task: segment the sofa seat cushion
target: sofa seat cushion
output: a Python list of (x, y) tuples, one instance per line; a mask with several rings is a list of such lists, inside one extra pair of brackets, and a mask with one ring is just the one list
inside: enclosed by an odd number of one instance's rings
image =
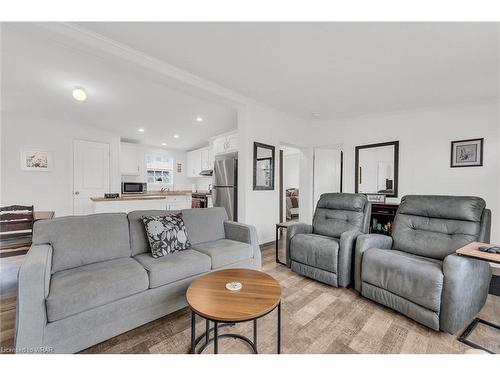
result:
[(235, 263), (249, 259), (253, 257), (253, 250), (252, 246), (246, 243), (227, 239), (222, 239), (193, 245), (194, 249), (208, 255), (211, 259), (212, 265), (212, 269), (216, 269)]
[(51, 278), (49, 294), (46, 300), (47, 316), (49, 322), (56, 321), (75, 314), (101, 306), (148, 289), (149, 282), (147, 272), (138, 262), (131, 258), (121, 258), (92, 264), (54, 273)]
[(335, 238), (314, 234), (297, 234), (291, 239), (290, 248), (290, 256), (292, 260), (317, 268), (330, 272), (337, 273), (337, 268), (339, 245), (339, 240)]
[(206, 255), (191, 249), (170, 254), (159, 258), (155, 258), (150, 254), (139, 254), (134, 258), (147, 270), (149, 277), (149, 287), (154, 288), (169, 284), (189, 277), (209, 272), (211, 268), (211, 259)]
[(412, 254), (394, 250), (378, 249), (374, 248), (368, 250), (363, 254), (361, 279), (365, 282), (391, 292), (403, 298), (435, 312), (439, 312), (440, 308), (443, 283), (442, 262), (438, 260), (417, 256)]

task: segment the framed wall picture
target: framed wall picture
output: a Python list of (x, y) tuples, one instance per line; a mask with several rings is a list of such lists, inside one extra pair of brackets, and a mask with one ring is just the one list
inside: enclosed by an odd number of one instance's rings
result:
[(461, 167), (475, 167), (483, 165), (483, 148), (484, 138), (477, 138), (479, 139), (474, 139), (454, 141), (451, 142), (451, 158), (450, 165), (452, 168)]
[(52, 170), (52, 157), (51, 153), (47, 151), (35, 150), (21, 150), (21, 169), (28, 171), (48, 171)]

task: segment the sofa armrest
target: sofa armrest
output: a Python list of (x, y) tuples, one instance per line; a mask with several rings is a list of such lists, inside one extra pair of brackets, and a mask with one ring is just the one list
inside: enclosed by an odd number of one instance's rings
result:
[(353, 266), (353, 254), (355, 246), (356, 240), (363, 233), (359, 231), (346, 231), (341, 234), (338, 258), (337, 273), (337, 279), (338, 285), (342, 287), (346, 287), (351, 284), (353, 274), (352, 270)]
[(34, 350), (42, 350), (44, 329), (47, 323), (46, 306), (45, 301), (49, 293), (50, 280), (51, 276), (52, 248), (50, 245), (32, 245), (28, 252), (24, 261), (20, 268), (18, 276), (18, 290), (16, 314), (16, 329), (15, 340), (17, 352), (25, 352), (29, 353)]
[(261, 253), (258, 239), (256, 229), (254, 226), (233, 221), (225, 220), (224, 225), (225, 235), (226, 239), (247, 243), (253, 247), (253, 254), (254, 262), (260, 266), (261, 266)]
[(357, 291), (361, 293), (361, 266), (363, 254), (365, 251), (371, 248), (390, 249), (392, 246), (392, 237), (384, 235), (376, 234), (364, 234), (357, 237), (355, 250), (354, 265), (354, 286)]
[(287, 229), (286, 246), (286, 264), (289, 268), (291, 266), (290, 251), (290, 246), (292, 238), (297, 234), (311, 234), (312, 232), (312, 225), (307, 224), (303, 223), (297, 223), (295, 224), (289, 225)]
[(443, 263), (443, 270), (444, 278), (441, 302), (440, 323), (440, 329), (451, 334), (453, 334), (464, 325), (475, 317), (484, 305), (487, 297), (492, 274), (490, 266), (486, 261), (461, 256), (454, 254), (446, 256)]

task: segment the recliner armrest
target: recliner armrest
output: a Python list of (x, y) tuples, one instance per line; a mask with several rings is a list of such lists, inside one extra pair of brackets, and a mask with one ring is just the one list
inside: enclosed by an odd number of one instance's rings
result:
[(242, 242), (252, 245), (253, 249), (253, 257), (260, 265), (261, 259), (261, 255), (259, 243), (256, 230), (254, 226), (233, 221), (227, 220), (223, 222), (224, 224), (225, 235), (226, 239)]
[(16, 314), (16, 351), (30, 353), (34, 350), (43, 350), (43, 337), (45, 326), (47, 322), (46, 306), (45, 301), (49, 293), (51, 273), (52, 255), (52, 247), (49, 245), (32, 245), (28, 252), (24, 261), (20, 268), (18, 276), (18, 290)]
[(441, 300), (440, 323), (440, 329), (449, 333), (453, 334), (476, 315), (484, 305), (488, 294), (492, 271), (489, 264), (485, 261), (452, 254), (445, 257), (443, 264), (443, 270), (444, 278), (442, 295)]
[(287, 267), (291, 267), (290, 250), (290, 246), (292, 238), (297, 234), (311, 234), (313, 229), (312, 225), (307, 224), (303, 223), (297, 223), (295, 224), (289, 225), (287, 229), (286, 246), (286, 263)]
[(361, 266), (363, 254), (365, 251), (371, 248), (391, 249), (393, 240), (392, 241), (392, 237), (384, 235), (376, 234), (364, 234), (357, 237), (356, 243), (354, 265), (354, 286), (357, 291), (361, 293)]
[(340, 241), (339, 252), (338, 256), (337, 279), (338, 285), (342, 287), (346, 287), (351, 284), (352, 276), (352, 265), (353, 253), (355, 246), (356, 240), (359, 236), (363, 234), (361, 231), (346, 231), (341, 234)]

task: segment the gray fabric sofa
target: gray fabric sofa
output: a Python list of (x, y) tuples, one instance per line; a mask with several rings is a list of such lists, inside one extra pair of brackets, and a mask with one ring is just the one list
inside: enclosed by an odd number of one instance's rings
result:
[(286, 253), (287, 264), (293, 271), (305, 276), (333, 286), (346, 287), (351, 284), (352, 276), (352, 261), (356, 238), (360, 235), (368, 232), (371, 212), (371, 204), (367, 202), (366, 196), (362, 194), (336, 193), (321, 194), (316, 208), (312, 225), (300, 223), (293, 224), (287, 228)]
[(393, 228), (392, 237), (373, 234), (358, 236), (355, 253), (355, 287), (363, 296), (389, 307), (434, 330), (441, 330), (453, 334), (461, 328), (478, 313), (486, 301), (491, 275), (490, 265), (485, 262), (456, 255), (455, 250), (469, 243), (476, 241), (489, 242), (491, 213), (483, 199), (475, 197), (431, 196), (404, 196), (396, 215)]
[(73, 353), (81, 350), (187, 306), (184, 293), (194, 279), (214, 269), (239, 267), (261, 269), (261, 256), (255, 228), (244, 224), (228, 221), (226, 212), (224, 208), (182, 210), (188, 236), (193, 248), (160, 258), (153, 258), (150, 253), (149, 243), (141, 220), (142, 216), (164, 214), (168, 211), (137, 211), (127, 214), (119, 213), (64, 217), (35, 222), (33, 243), (19, 272), (19, 277), (16, 324), (16, 348), (17, 352), (48, 351), (59, 353)]

